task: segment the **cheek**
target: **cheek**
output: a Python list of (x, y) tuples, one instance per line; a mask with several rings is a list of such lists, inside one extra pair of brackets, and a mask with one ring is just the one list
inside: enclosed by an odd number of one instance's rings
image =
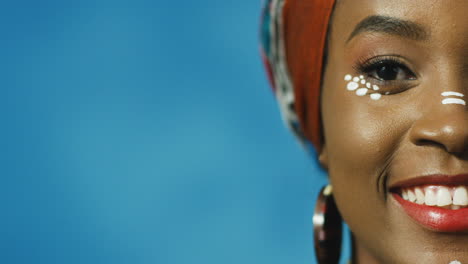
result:
[[(338, 78), (327, 87), (325, 87), (322, 97), (322, 111), (325, 140), (330, 161), (328, 166), (341, 174), (346, 172), (348, 178), (366, 178), (370, 180), (373, 172), (378, 171), (384, 163), (386, 157), (391, 154), (394, 144), (400, 136), (399, 129), (394, 122), (395, 116), (382, 105), (387, 99), (379, 93), (379, 87), (374, 87), (362, 77), (346, 75), (345, 80)], [(354, 176), (348, 174), (353, 171), (366, 172), (365, 176), (361, 174)]]
[[(379, 188), (379, 177), (384, 169), (387, 158), (392, 153), (394, 138), (385, 128), (378, 118), (374, 117), (366, 111), (366, 108), (358, 105), (349, 105), (336, 103), (333, 117), (326, 120), (326, 144), (328, 156), (329, 175), (336, 194), (336, 199), (340, 210), (348, 223), (352, 228), (355, 221), (357, 225), (352, 229), (358, 231), (361, 225), (364, 229), (369, 228), (368, 224), (380, 223), (385, 220), (383, 216), (385, 209), (385, 200), (383, 194)], [(370, 221), (363, 225), (362, 218), (364, 214)]]
[[(322, 111), (325, 140), (328, 162), (329, 176), (334, 187), (337, 204), (344, 218), (354, 232), (371, 237), (371, 232), (382, 232), (385, 226), (386, 216), (385, 193), (382, 189), (381, 175), (385, 169), (388, 159), (393, 153), (397, 144), (406, 131), (407, 124), (401, 122), (402, 118), (397, 116), (382, 105), (387, 103), (384, 95), (378, 100), (374, 100), (368, 96), (360, 96), (354, 93), (358, 88), (351, 91), (349, 87), (350, 80), (344, 81), (342, 77), (327, 84), (324, 88), (322, 96)], [(359, 86), (365, 86), (368, 84), (359, 82)]]

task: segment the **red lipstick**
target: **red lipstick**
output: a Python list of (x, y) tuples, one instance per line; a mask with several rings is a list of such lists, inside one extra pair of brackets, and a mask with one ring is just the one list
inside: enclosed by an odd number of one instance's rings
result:
[(440, 186), (468, 186), (468, 174), (450, 176), (446, 175), (433, 175), (414, 178), (396, 183), (391, 185), (390, 189), (392, 193), (392, 197), (399, 203), (407, 214), (414, 220), (423, 226), (429, 229), (441, 232), (457, 232), (468, 231), (468, 208), (453, 209), (447, 209), (440, 207), (427, 205), (409, 201), (400, 195), (402, 188), (420, 187), (429, 185)]
[(395, 199), (403, 208), (408, 215), (417, 222), (426, 227), (433, 230), (444, 232), (459, 232), (468, 230), (468, 208), (453, 210), (432, 206), (422, 205), (410, 202), (405, 200), (397, 194), (394, 193), (392, 194)]

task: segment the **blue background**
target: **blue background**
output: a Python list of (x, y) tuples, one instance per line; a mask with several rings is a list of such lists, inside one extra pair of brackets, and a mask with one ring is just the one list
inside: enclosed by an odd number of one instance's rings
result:
[(0, 6), (1, 54), (1, 91), (2, 149), (0, 241), (0, 263), (125, 263), (140, 264), (206, 263), (315, 263), (312, 245), (311, 217), (317, 193), (327, 179), (283, 125), (264, 73), (258, 52), (258, 28), (261, 3), (253, 0), (158, 1), (130, 0), (57, 1), (3, 1)]

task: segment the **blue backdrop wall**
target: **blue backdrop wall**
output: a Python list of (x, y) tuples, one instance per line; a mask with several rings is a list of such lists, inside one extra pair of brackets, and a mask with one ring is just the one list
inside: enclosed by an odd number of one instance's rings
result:
[(282, 124), (259, 59), (257, 30), (261, 3), (253, 0), (222, 1), (216, 0), (194, 1), (97, 0), (65, 1), (3, 1), (0, 10), (1, 49), (2, 149), (0, 240), (0, 263), (130, 263), (134, 264), (225, 263), (313, 263), (311, 216), (317, 193), (327, 180)]

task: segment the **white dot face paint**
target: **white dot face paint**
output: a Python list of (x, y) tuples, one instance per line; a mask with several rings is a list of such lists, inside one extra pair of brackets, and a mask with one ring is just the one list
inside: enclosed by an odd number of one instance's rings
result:
[(382, 95), (378, 93), (372, 93), (370, 96), (372, 100), (379, 100), (380, 99)]
[(382, 94), (374, 92), (375, 91), (379, 90), (379, 86), (373, 85), (369, 82), (366, 81), (363, 75), (353, 77), (352, 75), (348, 74), (344, 76), (344, 80), (348, 82), (347, 86), (346, 87), (348, 91), (355, 91), (356, 96), (364, 96), (372, 92), (369, 97), (373, 100), (380, 100), (382, 96)]
[(464, 97), (464, 94), (458, 92), (448, 91), (447, 92), (443, 92), (441, 95), (444, 97), (449, 97), (442, 100), (442, 104), (446, 105), (450, 104), (465, 105), (466, 105), (466, 101), (464, 99), (460, 99)]
[(347, 90), (352, 91), (356, 90), (359, 86), (358, 83), (354, 82), (349, 82), (347, 86)]
[(455, 261), (452, 261), (448, 264), (460, 264), (462, 263), (457, 260), (453, 260)]
[(368, 90), (367, 88), (360, 88), (356, 90), (356, 95), (361, 96), (363, 96), (367, 94)]

